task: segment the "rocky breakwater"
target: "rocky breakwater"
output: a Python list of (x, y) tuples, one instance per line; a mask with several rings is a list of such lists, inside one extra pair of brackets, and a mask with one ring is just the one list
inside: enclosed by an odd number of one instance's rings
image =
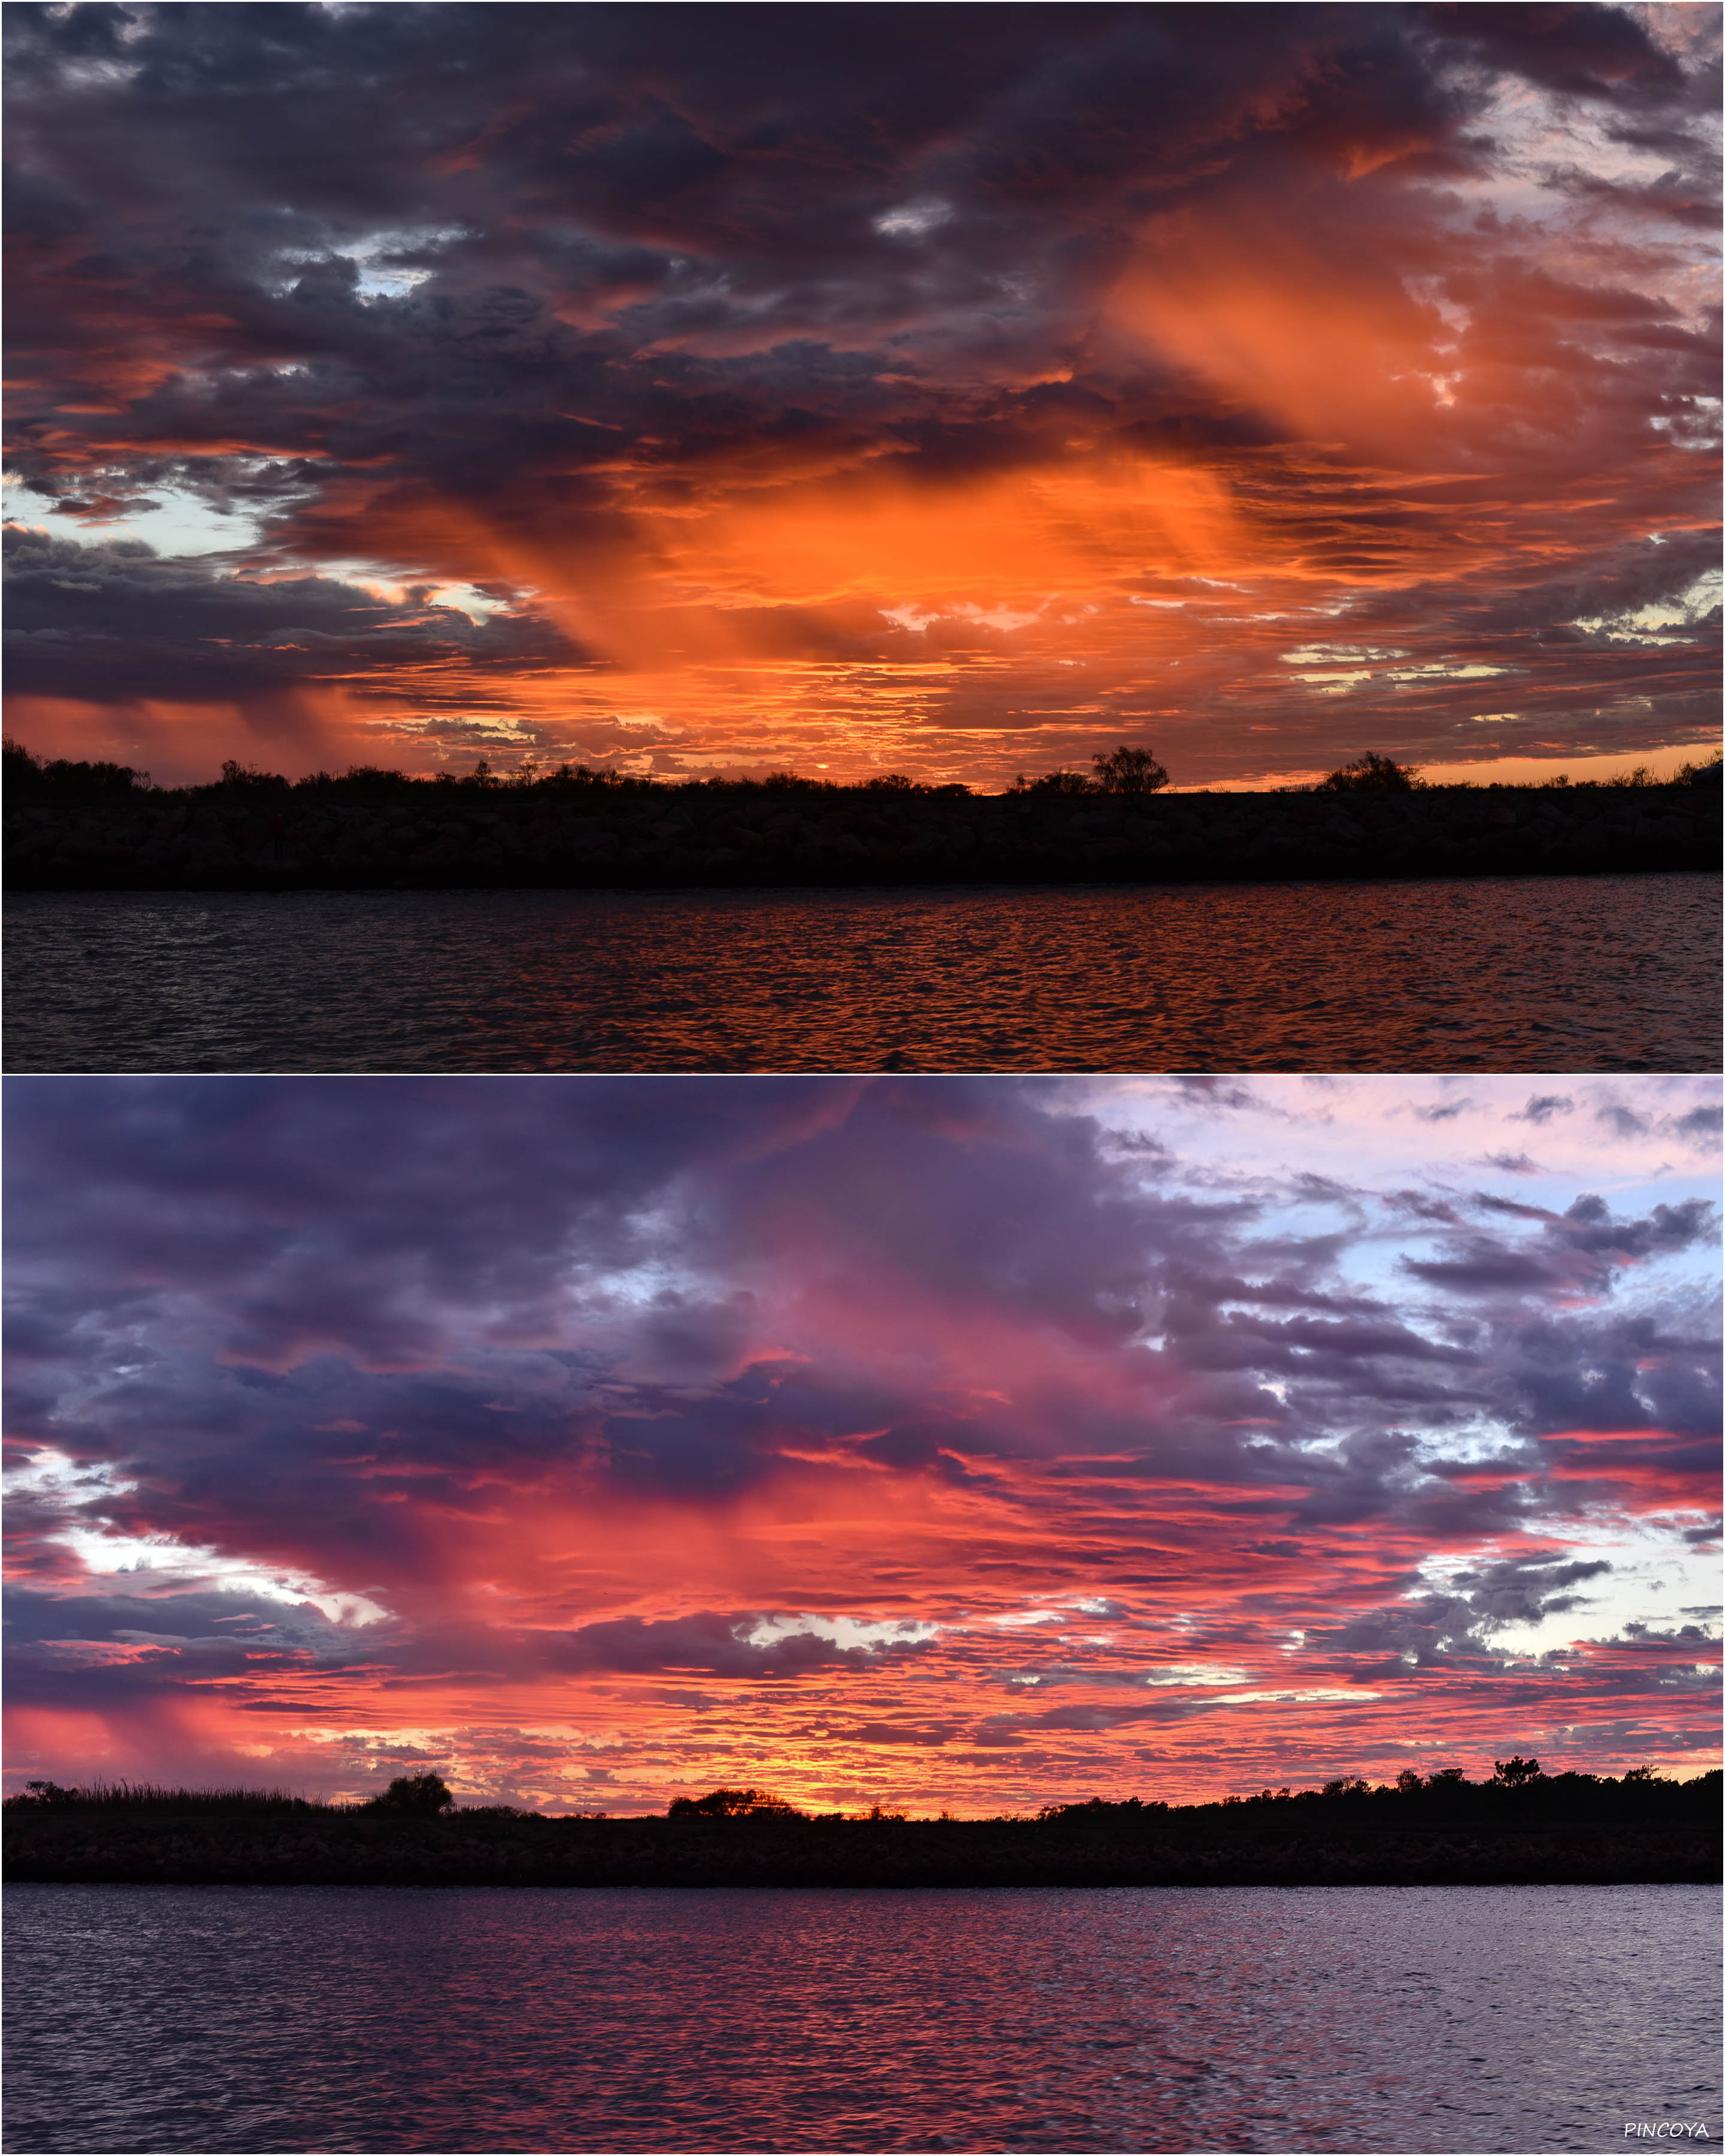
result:
[(1192, 1833), (1149, 1822), (1063, 1831), (1034, 1820), (586, 1820), (472, 1811), (422, 1820), (335, 1812), (227, 1820), (188, 1817), (28, 1817), (8, 1820), (8, 1874), (13, 1881), (150, 1884), (784, 1887), (874, 1887), (1525, 1884), (1709, 1881), (1719, 1876), (1719, 1835), (1703, 1828), (1546, 1825), (1519, 1830), (1465, 1825), (1426, 1830), (1293, 1832), (1267, 1826)]
[(548, 888), (1223, 881), (1715, 870), (1720, 859), (1720, 793), (1698, 786), (1434, 788), (1405, 792), (1054, 796), (764, 785), (481, 787), (472, 783), (399, 782), (386, 793), (332, 780), (164, 790), (138, 787), (84, 798), (20, 790), (6, 813), (6, 881), (13, 889)]

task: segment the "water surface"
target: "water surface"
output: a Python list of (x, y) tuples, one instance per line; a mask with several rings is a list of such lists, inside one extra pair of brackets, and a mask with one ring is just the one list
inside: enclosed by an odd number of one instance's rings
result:
[(1689, 875), (1219, 886), (768, 891), (147, 893), (21, 893), (8, 900), (7, 1068), (64, 1071), (1024, 1070), (1687, 1071), (1718, 1067), (1719, 938), (1717, 878)]
[(1701, 1887), (946, 1891), (384, 1889), (20, 1886), (8, 1892), (8, 2150), (20, 2151), (1527, 2151), (1621, 2149), (1625, 2123), (1702, 2121), (1717, 2143), (1718, 1894)]

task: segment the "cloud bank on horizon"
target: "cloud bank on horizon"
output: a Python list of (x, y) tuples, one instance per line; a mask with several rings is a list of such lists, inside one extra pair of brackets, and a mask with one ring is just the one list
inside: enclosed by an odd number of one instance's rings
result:
[(1720, 1086), (1712, 1080), (927, 1078), (11, 1081), (10, 1773), (268, 1782), (354, 1794), (403, 1767), (434, 1763), (467, 1796), (627, 1812), (720, 1783), (768, 1782), (820, 1807), (875, 1799), (978, 1811), (1092, 1794), (1192, 1794), (1536, 1753), (1550, 1767), (1702, 1768), (1716, 1741), (1719, 1420), (1715, 1239)]
[(1633, 754), (1710, 740), (1714, 721), (1717, 8), (1663, 4), (880, 7), (19, 4), (8, 9), (16, 516), (8, 639), (13, 731), (39, 751), (118, 756), (168, 778), (208, 778), (228, 754), (280, 767), (575, 757), (671, 773), (796, 767), (844, 778), (891, 767), (988, 786), (1122, 739), (1153, 742), (1183, 785), (1309, 773), (1368, 747), (1432, 766)]

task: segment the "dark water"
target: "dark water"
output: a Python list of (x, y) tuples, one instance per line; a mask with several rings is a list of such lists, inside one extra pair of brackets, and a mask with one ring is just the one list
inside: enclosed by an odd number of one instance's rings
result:
[(770, 1070), (1710, 1070), (1718, 1067), (1719, 938), (1717, 879), (1685, 875), (1207, 886), (880, 891), (19, 895), (8, 901), (7, 1068), (64, 1071)]
[(439, 1890), (17, 1887), (8, 1896), (10, 2151), (1595, 2150), (1625, 2147), (1625, 2123), (1701, 2121), (1717, 2143), (1718, 1894), (1707, 1887), (875, 1892)]

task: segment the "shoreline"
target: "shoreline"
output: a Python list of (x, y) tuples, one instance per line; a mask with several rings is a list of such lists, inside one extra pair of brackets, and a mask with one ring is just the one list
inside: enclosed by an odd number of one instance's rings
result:
[(22, 792), (7, 810), (8, 891), (182, 891), (880, 888), (1086, 884), (1227, 884), (1717, 871), (1721, 855), (1721, 796), (1702, 787), (1432, 789), (1408, 793), (1042, 797), (776, 793), (764, 787), (733, 798), (694, 788), (613, 793), (603, 788), (512, 789), (429, 783), (367, 796), (354, 782), (331, 781), (326, 789), (243, 787), (57, 797), (42, 788)]
[(314, 1822), (256, 1821), (216, 1825), (172, 1817), (145, 1821), (8, 1825), (8, 1883), (238, 1885), (916, 1888), (1716, 1883), (1720, 1876), (1720, 1835), (1702, 1829), (1542, 1825), (1306, 1832), (1237, 1829), (1195, 1835), (1163, 1830), (1051, 1835), (1035, 1822), (804, 1822), (788, 1828), (742, 1820), (699, 1825), (660, 1820), (455, 1818), (387, 1821), (339, 1815)]

